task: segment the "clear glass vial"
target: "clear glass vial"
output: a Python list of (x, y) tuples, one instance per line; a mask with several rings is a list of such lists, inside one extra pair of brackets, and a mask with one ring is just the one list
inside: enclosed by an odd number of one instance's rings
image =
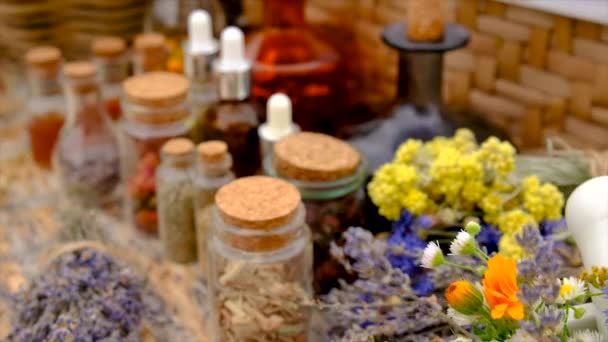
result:
[(25, 57), (27, 65), (27, 73), (29, 85), (29, 98), (26, 106), (29, 118), (28, 129), (31, 150), (34, 161), (41, 167), (48, 169), (51, 167), (52, 156), (59, 132), (64, 123), (66, 105), (60, 82), (62, 57), (60, 49), (50, 46), (41, 46), (29, 50)]
[(120, 100), (122, 93), (122, 82), (126, 79), (128, 70), (128, 58), (126, 54), (126, 43), (122, 38), (116, 37), (104, 37), (94, 40), (92, 44), (93, 60), (97, 67), (101, 84), (101, 88), (102, 96), (107, 113), (114, 120), (119, 120), (122, 115), (120, 104)]
[(122, 126), (123, 130), (123, 177), (127, 187), (127, 215), (135, 224), (138, 229), (147, 233), (156, 234), (158, 219), (156, 209), (155, 171), (160, 163), (160, 149), (165, 142), (171, 138), (187, 136), (188, 130), (185, 123), (189, 114), (189, 107), (186, 100), (189, 87), (189, 81), (181, 75), (165, 72), (152, 72), (146, 74), (132, 77), (126, 80), (123, 84), (124, 97), (122, 107), (125, 118)]
[(324, 293), (333, 287), (338, 270), (338, 265), (332, 261), (329, 251), (331, 241), (340, 239), (343, 232), (351, 226), (362, 226), (362, 214), (365, 197), (364, 185), (367, 174), (367, 162), (354, 147), (338, 139), (321, 133), (302, 132), (291, 135), (275, 143), (273, 157), (265, 159), (264, 168), (267, 175), (284, 179), (299, 189), (306, 209), (306, 222), (311, 228), (315, 249), (315, 291)]
[(79, 204), (87, 206), (104, 206), (117, 204), (120, 199), (119, 193), (120, 177), (120, 156), (118, 136), (104, 108), (101, 98), (94, 64), (87, 62), (72, 62), (66, 64), (64, 68), (65, 82), (65, 92), (68, 106), (66, 123), (61, 131), (55, 153), (55, 167), (60, 177), (62, 188), (68, 198)]
[(195, 171), (193, 177), (193, 181), (195, 192), (194, 200), (195, 204), (196, 233), (198, 245), (197, 250), (201, 273), (205, 284), (208, 278), (208, 254), (207, 249), (208, 239), (213, 226), (212, 221), (212, 215), (215, 195), (220, 188), (235, 179), (235, 175), (232, 171), (232, 158), (228, 150), (226, 142), (214, 140), (199, 144), (196, 152), (197, 158)]
[(304, 219), (304, 211), (298, 190), (290, 184), (275, 178), (260, 176), (240, 178), (224, 186), (217, 192), (213, 234), (209, 242), (210, 272), (209, 284), (210, 324), (211, 341), (306, 341), (309, 330), (307, 309), (301, 305), (312, 293), (312, 250), (309, 231)]
[(197, 251), (194, 212), (194, 194), (192, 180), (192, 175), (194, 160), (194, 144), (188, 138), (177, 138), (167, 141), (161, 148), (161, 164), (156, 173), (156, 183), (158, 194), (159, 235), (161, 242), (164, 259), (180, 263), (188, 263), (197, 261)]
[(163, 34), (152, 32), (138, 34), (134, 39), (133, 54), (132, 58), (133, 62), (133, 72), (137, 75), (154, 71), (163, 71), (167, 70), (167, 61), (169, 54), (166, 38)]

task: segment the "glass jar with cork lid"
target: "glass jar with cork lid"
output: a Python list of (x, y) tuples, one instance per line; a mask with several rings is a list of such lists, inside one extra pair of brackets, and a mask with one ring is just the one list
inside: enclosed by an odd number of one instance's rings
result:
[(216, 140), (204, 142), (199, 144), (197, 148), (197, 160), (193, 180), (195, 192), (194, 201), (195, 207), (196, 234), (198, 247), (197, 250), (201, 273), (205, 283), (207, 279), (208, 262), (207, 251), (208, 238), (213, 225), (212, 214), (214, 206), (214, 199), (217, 192), (221, 187), (235, 179), (235, 175), (232, 171), (232, 157), (225, 142)]
[(163, 256), (170, 261), (181, 263), (188, 263), (197, 261), (196, 236), (194, 214), (194, 193), (192, 185), (192, 170), (194, 159), (194, 144), (188, 138), (175, 138), (166, 142), (161, 148), (161, 164), (156, 173), (156, 180), (158, 195), (159, 236), (161, 241)]
[(156, 234), (158, 219), (156, 209), (155, 171), (160, 162), (159, 152), (163, 144), (171, 138), (187, 136), (188, 130), (185, 123), (189, 114), (189, 108), (186, 100), (189, 87), (189, 81), (181, 75), (165, 72), (152, 72), (128, 78), (123, 84), (124, 96), (122, 106), (125, 119), (123, 123), (123, 175), (127, 188), (127, 216), (134, 220), (136, 227), (140, 230), (147, 233)]
[(367, 162), (354, 147), (338, 139), (321, 133), (301, 132), (283, 138), (274, 145), (273, 157), (264, 160), (264, 168), (267, 175), (281, 178), (296, 186), (300, 191), (306, 210), (306, 220), (311, 229), (315, 248), (315, 291), (325, 292), (331, 289), (337, 275), (338, 265), (331, 261), (329, 251), (330, 243), (341, 237), (342, 232), (352, 226), (362, 226), (362, 214), (365, 197), (363, 186), (367, 175)]
[(112, 207), (119, 203), (120, 165), (120, 155), (118, 135), (105, 111), (100, 95), (95, 65), (85, 61), (67, 63), (64, 68), (65, 82), (65, 91), (68, 107), (66, 124), (61, 131), (54, 157), (54, 163), (61, 181), (63, 190), (69, 199), (81, 205), (93, 207)]
[(41, 46), (29, 50), (25, 57), (28, 66), (27, 71), (29, 87), (29, 98), (26, 106), (29, 118), (28, 129), (33, 159), (39, 167), (50, 169), (53, 151), (61, 128), (64, 122), (66, 106), (60, 83), (60, 79), (62, 59), (61, 52), (58, 48), (50, 46)]
[(252, 176), (238, 179), (222, 187), (215, 196), (214, 228), (209, 244), (210, 269), (209, 273), (210, 341), (306, 341), (308, 333), (308, 311), (302, 304), (310, 297), (312, 289), (312, 249), (309, 230), (304, 218), (305, 214), (298, 190), (292, 185), (279, 179), (262, 176)]
[(92, 44), (93, 60), (98, 68), (101, 84), (102, 97), (108, 114), (113, 120), (118, 120), (121, 116), (120, 99), (122, 92), (121, 84), (127, 76), (128, 70), (128, 59), (126, 53), (126, 44), (123, 38), (109, 36), (96, 39)]
[(133, 59), (133, 71), (136, 75), (154, 71), (162, 71), (167, 70), (167, 61), (169, 54), (166, 38), (163, 34), (152, 32), (148, 32), (137, 35), (134, 40)]

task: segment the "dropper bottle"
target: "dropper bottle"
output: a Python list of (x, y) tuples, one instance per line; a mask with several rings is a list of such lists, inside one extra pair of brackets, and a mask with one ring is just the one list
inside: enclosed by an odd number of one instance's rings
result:
[(210, 16), (207, 11), (200, 9), (192, 11), (188, 19), (188, 35), (189, 39), (184, 57), (185, 73), (190, 81), (190, 90), (189, 99), (191, 106), (191, 116), (190, 127), (192, 140), (197, 144), (203, 140), (201, 129), (203, 118), (210, 106), (217, 101), (217, 93), (212, 72), (212, 62), (217, 58), (219, 47), (217, 41), (213, 38), (212, 31), (212, 21)]
[(262, 159), (265, 163), (271, 157), (274, 143), (287, 136), (300, 131), (300, 127), (292, 121), (292, 104), (290, 98), (286, 95), (282, 93), (275, 93), (268, 99), (266, 113), (267, 121), (258, 127), (258, 131), (261, 147)]
[(214, 62), (213, 67), (218, 86), (218, 95), (219, 101), (211, 107), (204, 117), (201, 131), (203, 140), (223, 140), (228, 146), (228, 150), (233, 157), (234, 163), (234, 171), (237, 177), (253, 175), (260, 171), (260, 157), (259, 140), (257, 130), (259, 123), (258, 119), (261, 112), (255, 104), (250, 101), (251, 87), (251, 64), (244, 54), (244, 36), (241, 30), (235, 27), (227, 27), (221, 34), (221, 42), (220, 57)]

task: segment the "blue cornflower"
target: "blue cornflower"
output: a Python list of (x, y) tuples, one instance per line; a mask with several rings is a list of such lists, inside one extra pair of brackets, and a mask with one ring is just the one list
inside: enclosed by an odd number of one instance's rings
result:
[(486, 251), (490, 254), (498, 252), (498, 245), (501, 238), (502, 234), (498, 228), (491, 224), (481, 223), (482, 230), (476, 236), (476, 240), (480, 246), (485, 247)]
[(557, 220), (544, 220), (539, 223), (539, 230), (542, 236), (550, 236), (565, 230), (566, 228), (566, 222), (564, 218)]

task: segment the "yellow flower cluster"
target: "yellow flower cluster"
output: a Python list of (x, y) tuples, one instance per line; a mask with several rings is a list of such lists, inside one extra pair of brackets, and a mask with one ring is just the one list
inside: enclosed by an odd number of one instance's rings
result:
[(565, 198), (553, 184), (544, 184), (535, 176), (526, 177), (522, 182), (517, 182), (512, 175), (515, 165), (515, 148), (508, 142), (491, 137), (478, 145), (472, 132), (467, 129), (458, 129), (453, 137), (437, 137), (426, 143), (413, 139), (408, 140), (399, 147), (393, 161), (381, 167), (376, 173), (368, 188), (371, 199), (379, 208), (380, 214), (391, 220), (396, 220), (402, 210), (406, 209), (416, 215), (437, 213), (441, 208), (448, 208), (461, 213), (463, 217), (470, 216), (482, 216), (485, 222), (496, 225), (506, 236), (500, 244), (513, 251), (510, 255), (517, 255), (515, 235), (524, 225), (531, 224), (537, 226), (540, 221), (547, 219), (560, 219)]

